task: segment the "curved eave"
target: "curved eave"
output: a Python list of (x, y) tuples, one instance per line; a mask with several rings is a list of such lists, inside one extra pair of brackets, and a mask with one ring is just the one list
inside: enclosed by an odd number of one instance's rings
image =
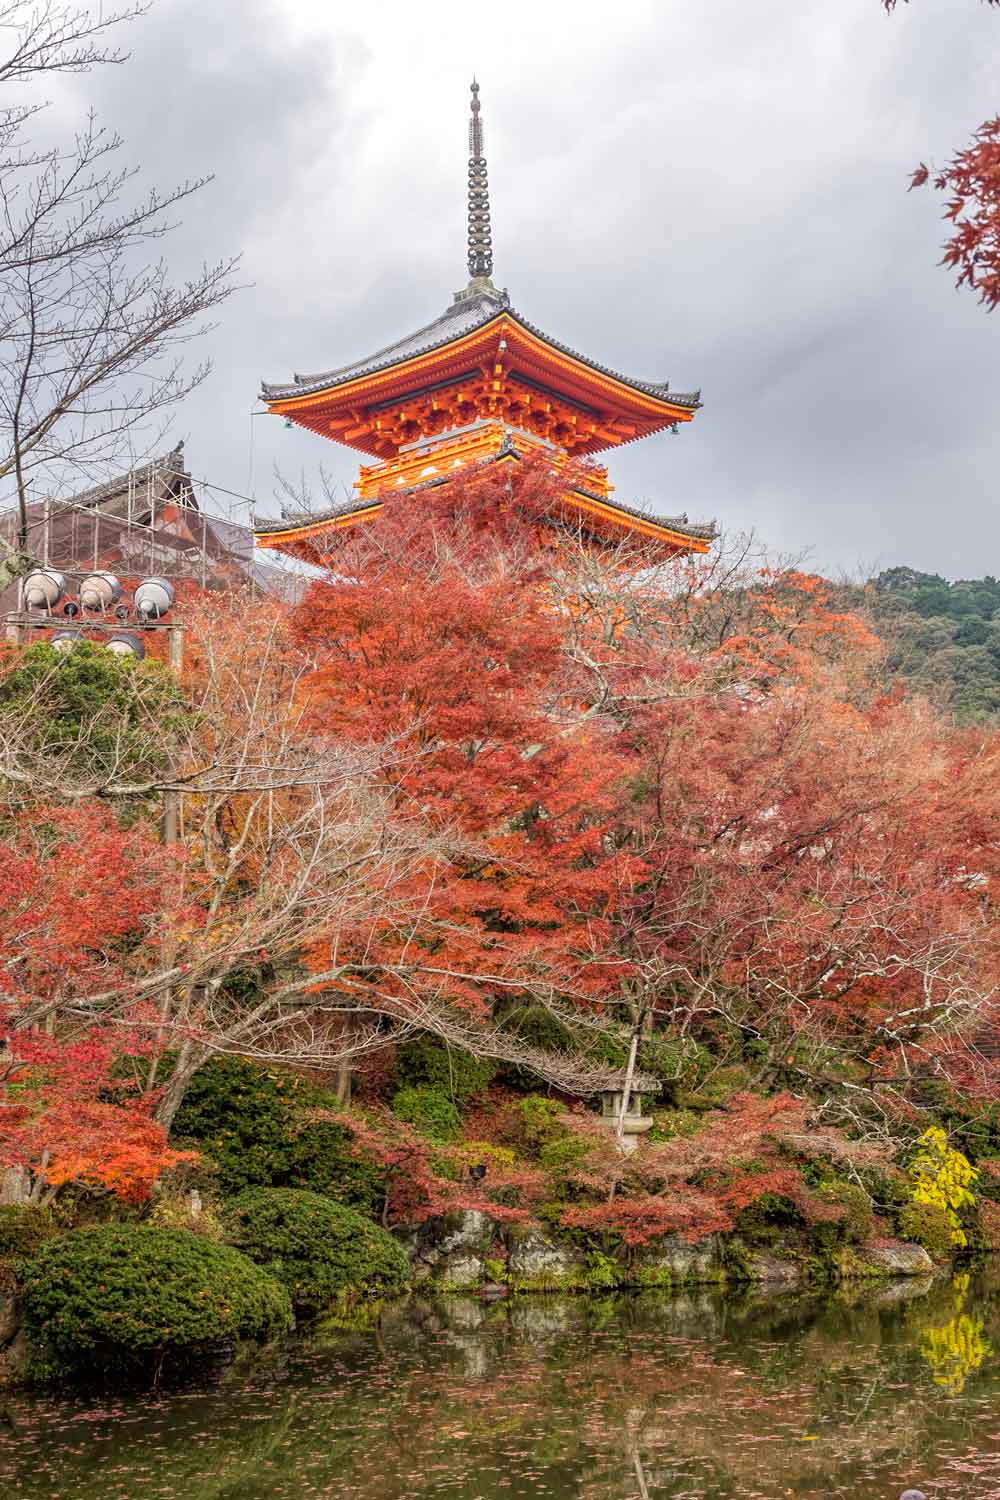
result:
[[(636, 382), (591, 361), (555, 341), (510, 310), (503, 309), (465, 333), (433, 344), (400, 360), (390, 360), (347, 379), (307, 388), (263, 385), (262, 398), (272, 411), (331, 438), (321, 425), (334, 406), (367, 408), (379, 400), (404, 399), (414, 388), (414, 381), (465, 356), (473, 358), (480, 347), (492, 358), (496, 353), (492, 343), (507, 334), (536, 360), (546, 376), (551, 379), (553, 392), (578, 401), (582, 393), (633, 420), (642, 430), (615, 441), (595, 440), (587, 449), (593, 453), (691, 419), (701, 404), (700, 393), (669, 393), (666, 387)], [(334, 439), (378, 457), (378, 450), (366, 442), (347, 442), (342, 436)]]
[[(575, 489), (566, 494), (567, 503), (607, 529), (628, 532), (663, 543), (673, 551), (705, 554), (715, 536), (714, 527), (693, 527), (689, 530), (667, 521), (625, 508), (583, 490)], [(348, 528), (376, 517), (382, 508), (383, 500), (378, 499), (303, 518), (300, 522), (286, 523), (257, 522), (254, 528), (255, 545), (265, 549), (279, 550), (298, 547), (316, 537)]]

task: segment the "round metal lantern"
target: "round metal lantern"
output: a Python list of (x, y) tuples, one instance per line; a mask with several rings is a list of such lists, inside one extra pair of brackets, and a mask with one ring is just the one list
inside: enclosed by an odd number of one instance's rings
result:
[(83, 609), (93, 612), (102, 612), (112, 607), (122, 595), (122, 586), (118, 578), (112, 573), (105, 571), (97, 571), (87, 575), (82, 581), (79, 590), (79, 601)]
[(136, 659), (142, 659), (145, 654), (145, 647), (143, 642), (139, 637), (129, 634), (121, 633), (111, 636), (107, 643), (106, 649), (113, 654), (124, 657), (131, 656)]
[(161, 619), (167, 614), (173, 605), (175, 597), (174, 587), (168, 580), (160, 577), (150, 577), (142, 581), (135, 590), (134, 601), (136, 611), (140, 618), (147, 621)]
[(27, 574), (24, 581), (23, 596), (25, 605), (32, 609), (52, 609), (62, 597), (65, 590), (66, 580), (63, 574), (52, 569), (43, 568), (33, 570)]

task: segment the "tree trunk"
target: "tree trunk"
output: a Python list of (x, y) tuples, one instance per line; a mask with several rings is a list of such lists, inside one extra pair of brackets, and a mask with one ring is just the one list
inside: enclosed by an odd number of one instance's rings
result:
[(642, 1022), (641, 1016), (632, 1034), (620, 1108), (616, 1129), (616, 1139), (621, 1150), (624, 1139), (624, 1121), (629, 1106)]
[(0, 1205), (10, 1205), (26, 1203), (29, 1199), (29, 1181), (27, 1171), (22, 1167), (15, 1166), (6, 1169), (0, 1179)]
[(209, 1054), (205, 1049), (196, 1049), (192, 1042), (186, 1040), (180, 1046), (173, 1068), (165, 1085), (162, 1096), (154, 1112), (154, 1118), (169, 1131), (192, 1078)]

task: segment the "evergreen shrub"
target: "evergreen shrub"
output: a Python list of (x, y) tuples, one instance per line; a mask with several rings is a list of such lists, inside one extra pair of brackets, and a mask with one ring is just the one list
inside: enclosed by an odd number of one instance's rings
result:
[(92, 770), (103, 769), (124, 776), (154, 769), (165, 762), (164, 737), (187, 726), (189, 718), (174, 676), (160, 663), (112, 653), (96, 642), (82, 640), (68, 653), (60, 653), (47, 642), (37, 642), (22, 652), (17, 667), (0, 682), (0, 708), (10, 712), (25, 709), (37, 753), (55, 755), (66, 763)]
[(353, 1156), (349, 1133), (333, 1122), (309, 1119), (309, 1110), (337, 1107), (333, 1095), (300, 1077), (230, 1057), (217, 1057), (194, 1075), (172, 1128), (174, 1140), (191, 1140), (217, 1166), (219, 1186), (224, 1195), (233, 1195), (253, 1186), (293, 1187), (316, 1192), (369, 1212), (382, 1198), (384, 1178), (376, 1165)]
[(711, 1067), (713, 1060), (710, 1053), (691, 1038), (674, 1036), (659, 1031), (641, 1038), (638, 1053), (638, 1063), (642, 1070), (651, 1073), (660, 1080), (662, 1097), (669, 1101), (680, 1091), (696, 1089), (699, 1081)]
[(397, 1091), (391, 1102), (391, 1108), (398, 1118), (410, 1124), (433, 1141), (444, 1144), (454, 1141), (459, 1135), (461, 1122), (457, 1109), (449, 1096), (441, 1089), (428, 1084), (407, 1086)]
[(574, 1171), (590, 1153), (591, 1145), (585, 1138), (568, 1129), (564, 1122), (565, 1108), (557, 1102), (538, 1095), (529, 1095), (518, 1102), (514, 1127), (517, 1140), (526, 1153), (555, 1179), (554, 1190), (559, 1200), (574, 1196)]
[(496, 1074), (496, 1065), (488, 1060), (477, 1059), (467, 1052), (449, 1047), (433, 1036), (421, 1035), (405, 1043), (397, 1052), (394, 1074), (397, 1088), (426, 1085), (442, 1091), (460, 1110), (473, 1097), (484, 1092)]
[[(837, 1229), (837, 1239), (843, 1243), (862, 1244), (870, 1238), (874, 1229), (874, 1215), (871, 1202), (863, 1188), (856, 1184), (838, 1180), (825, 1183), (819, 1188), (819, 1195), (825, 1202), (837, 1205), (845, 1211), (839, 1225), (828, 1227)], [(822, 1230), (829, 1226), (815, 1225), (815, 1230)]]
[(736, 1215), (735, 1227), (739, 1235), (749, 1244), (760, 1246), (775, 1245), (786, 1237), (789, 1231), (798, 1230), (804, 1228), (804, 1221), (795, 1204), (784, 1195), (766, 1192)]
[(0, 1205), (0, 1261), (13, 1261), (32, 1256), (50, 1239), (58, 1232), (50, 1209), (30, 1204)]
[(226, 1217), (230, 1242), (285, 1286), (297, 1310), (313, 1313), (323, 1310), (345, 1294), (369, 1297), (395, 1293), (404, 1289), (410, 1278), (409, 1260), (395, 1239), (377, 1224), (350, 1209), (318, 1195), (301, 1190), (257, 1188), (246, 1191), (229, 1204)]
[(174, 1368), (216, 1359), (243, 1340), (266, 1341), (293, 1326), (289, 1296), (280, 1283), (234, 1249), (182, 1231), (120, 1225), (73, 1230), (45, 1244), (23, 1270), (25, 1321), (30, 1334), (48, 1348), (53, 1373), (100, 1373), (112, 1376), (156, 1376), (164, 1365)]
[(719, 1067), (706, 1075), (694, 1088), (675, 1091), (675, 1101), (679, 1107), (703, 1111), (722, 1107), (736, 1094), (744, 1091), (749, 1087), (750, 1075), (747, 1069), (739, 1065)]
[(952, 1227), (947, 1210), (938, 1204), (919, 1202), (911, 1202), (901, 1209), (897, 1221), (898, 1232), (904, 1240), (912, 1241), (922, 1246), (932, 1258), (940, 1260), (948, 1258), (953, 1250)]

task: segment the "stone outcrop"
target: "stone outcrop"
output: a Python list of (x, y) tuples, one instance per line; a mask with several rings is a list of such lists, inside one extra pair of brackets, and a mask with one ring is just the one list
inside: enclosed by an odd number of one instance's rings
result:
[[(712, 1235), (693, 1244), (675, 1235), (614, 1255), (591, 1255), (537, 1221), (512, 1224), (494, 1220), (480, 1210), (455, 1213), (396, 1233), (411, 1259), (415, 1285), (448, 1292), (473, 1291), (483, 1293), (605, 1290), (611, 1287), (662, 1288), (748, 1282), (778, 1290), (799, 1288), (817, 1275), (818, 1263), (805, 1252), (778, 1254), (775, 1250), (752, 1248), (733, 1236)], [(935, 1268), (925, 1250), (911, 1243), (874, 1248), (846, 1247), (824, 1271), (838, 1281), (930, 1276)]]
[(414, 1228), (397, 1230), (397, 1236), (410, 1258), (416, 1286), (431, 1281), (441, 1290), (457, 1290), (473, 1288), (490, 1279), (489, 1270), (493, 1260), (499, 1226), (482, 1211), (466, 1210), (428, 1221)]
[(861, 1263), (869, 1267), (877, 1274), (885, 1274), (896, 1277), (925, 1276), (934, 1273), (934, 1265), (926, 1250), (917, 1244), (901, 1243), (887, 1247), (859, 1249), (856, 1254)]
[(629, 1267), (631, 1281), (640, 1286), (669, 1286), (681, 1283), (706, 1284), (723, 1281), (725, 1273), (720, 1256), (719, 1236), (711, 1235), (693, 1244), (675, 1235), (664, 1237), (633, 1253)]
[(587, 1286), (587, 1257), (580, 1251), (548, 1235), (539, 1225), (511, 1226), (507, 1232), (507, 1274), (510, 1285), (517, 1290), (569, 1290)]

